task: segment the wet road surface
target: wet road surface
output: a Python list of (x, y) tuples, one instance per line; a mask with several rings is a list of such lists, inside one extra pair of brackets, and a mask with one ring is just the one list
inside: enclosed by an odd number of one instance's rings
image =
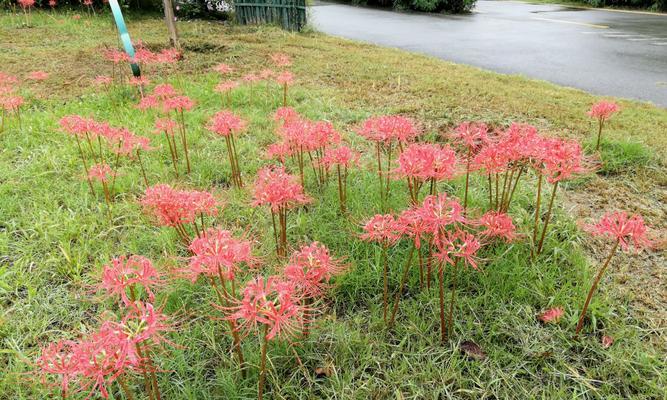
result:
[(596, 94), (622, 97), (653, 102), (667, 108), (667, 15), (657, 15), (649, 13), (578, 9), (555, 5), (537, 5), (512, 1), (496, 1), (480, 0), (472, 14), (455, 16), (399, 12), (329, 3), (316, 3), (311, 9), (311, 23), (317, 30), (333, 35), (427, 54), (454, 62), (472, 65), (502, 73), (518, 74), (584, 90)]

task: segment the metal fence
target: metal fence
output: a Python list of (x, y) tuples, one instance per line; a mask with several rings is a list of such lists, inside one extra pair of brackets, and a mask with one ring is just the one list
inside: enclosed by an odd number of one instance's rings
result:
[(234, 4), (237, 21), (241, 24), (278, 24), (284, 29), (295, 31), (299, 31), (306, 25), (306, 5), (305, 0), (241, 0)]

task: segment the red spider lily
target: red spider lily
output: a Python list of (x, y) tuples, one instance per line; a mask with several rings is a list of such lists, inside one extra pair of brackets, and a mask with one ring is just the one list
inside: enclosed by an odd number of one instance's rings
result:
[(601, 337), (601, 344), (604, 349), (606, 349), (612, 346), (614, 342), (614, 340), (612, 337), (605, 335)]
[(96, 180), (101, 183), (107, 204), (110, 204), (111, 200), (111, 194), (108, 185), (108, 180), (116, 175), (108, 164), (96, 164), (91, 166), (88, 172), (87, 176), (88, 182)]
[(249, 95), (249, 102), (252, 102), (253, 98), (253, 89), (254, 83), (255, 83), (262, 79), (257, 74), (253, 73), (250, 73), (245, 75), (241, 78), (241, 79), (249, 85), (250, 94)]
[(112, 84), (113, 80), (111, 77), (107, 76), (96, 76), (93, 81), (94, 84), (99, 86), (103, 86), (107, 88)]
[(17, 118), (19, 130), (21, 129), (21, 115), (20, 108), (24, 103), (24, 99), (20, 96), (14, 95), (12, 96), (8, 96), (0, 97), (0, 108), (2, 111), (2, 125), (0, 125), (0, 133), (4, 130), (5, 119), (7, 118), (7, 114), (13, 113)]
[(459, 224), (465, 223), (465, 218), (463, 214), (463, 208), (457, 200), (449, 197), (446, 193), (441, 193), (437, 195), (430, 195), (425, 198), (418, 210), (421, 218), (428, 227), (428, 230), (431, 235), (436, 235), (450, 227)]
[[(188, 249), (194, 254), (190, 257), (188, 267), (182, 271), (195, 283), (200, 275), (206, 276), (217, 295), (221, 307), (228, 308), (230, 299), (234, 299), (236, 295), (236, 276), (240, 269), (241, 264), (251, 265), (256, 261), (251, 252), (251, 245), (250, 241), (234, 238), (229, 231), (221, 229), (209, 229), (200, 237), (193, 240)], [(244, 366), (245, 362), (235, 321), (229, 319), (230, 331), (233, 337), (233, 348), (237, 355), (240, 367), (245, 378)], [(227, 282), (231, 282), (231, 287), (227, 288)], [(220, 280), (219, 286), (216, 282), (216, 277)]]
[[(550, 219), (554, 201), (559, 182), (569, 179), (579, 174), (589, 171), (591, 169), (583, 166), (584, 162), (583, 153), (579, 144), (575, 141), (570, 141), (563, 139), (554, 139), (545, 141), (545, 147), (543, 159), (543, 167), (541, 175), (546, 176), (548, 182), (553, 184), (553, 187), (540, 239), (537, 245), (536, 254), (540, 254), (542, 250), (546, 233)], [(533, 236), (536, 237), (536, 227)], [(538, 218), (536, 216), (536, 226)], [(539, 210), (539, 201), (538, 203), (538, 212)]]
[(304, 315), (306, 311), (302, 305), (302, 300), (294, 285), (274, 276), (267, 278), (257, 277), (247, 283), (243, 291), (243, 298), (232, 309), (232, 313), (227, 318), (236, 322), (238, 326), (245, 335), (254, 330), (259, 326), (263, 326), (261, 337), (262, 346), (260, 372), (258, 388), (258, 399), (262, 400), (266, 372), (267, 350), (268, 342), (278, 337), (293, 338), (299, 332), (299, 328), (304, 322)]
[(179, 124), (177, 122), (171, 119), (167, 118), (161, 118), (156, 120), (155, 125), (155, 133), (164, 133), (166, 139), (168, 143), (170, 153), (175, 174), (178, 178), (178, 169), (177, 165), (178, 159), (178, 154), (177, 147), (175, 139), (175, 130)]
[(57, 1), (55, 0), (49, 0), (48, 3), (48, 4), (52, 9), (56, 7), (57, 3)]
[(212, 117), (207, 126), (207, 129), (225, 138), (232, 174), (232, 180), (239, 189), (243, 186), (236, 148), (235, 138), (234, 134), (244, 130), (248, 123), (230, 111), (222, 111), (217, 113)]
[[(302, 185), (298, 183), (298, 178), (285, 172), (284, 167), (269, 166), (262, 169), (258, 172), (258, 176), (254, 184), (253, 199), (253, 207), (268, 205), (271, 211), (276, 249), (278, 256), (285, 256), (287, 247), (287, 238), (286, 234), (287, 222), (287, 211), (299, 205), (308, 203), (312, 200), (304, 193)], [(278, 215), (280, 228), (280, 233), (278, 230), (275, 221), (276, 214)]]
[[(434, 255), (440, 261), (439, 276), (440, 320), (441, 334), (441, 340), (446, 342), (448, 334), (453, 330), (453, 313), (456, 296), (457, 276), (459, 262), (462, 261), (464, 265), (469, 265), (478, 270), (475, 257), (481, 245), (475, 236), (461, 229), (457, 229), (453, 231), (444, 231), (437, 235), (434, 240), (437, 251)], [(445, 264), (452, 265), (452, 293), (450, 301), (447, 323), (445, 326), (444, 305), (444, 292), (443, 277)]]
[(561, 319), (564, 314), (564, 309), (561, 307), (555, 307), (547, 310), (541, 313), (537, 318), (544, 323), (557, 323)]
[(283, 166), (284, 166), (287, 158), (293, 156), (292, 148), (289, 143), (283, 142), (275, 143), (269, 145), (266, 150), (266, 158), (272, 159), (273, 158), (278, 159)]
[[(33, 8), (36, 2), (35, 0), (17, 0), (18, 4), (20, 5), (24, 12), (26, 20), (25, 21), (26, 25), (29, 25), (28, 18), (28, 13), (29, 15), (32, 8)], [(27, 10), (27, 15), (26, 12), (26, 8)]]
[[(159, 184), (147, 188), (144, 195), (140, 201), (141, 205), (155, 216), (159, 225), (174, 227), (182, 240), (188, 244), (191, 240), (185, 225), (192, 224), (195, 232), (199, 237), (205, 229), (204, 216), (215, 216), (222, 205), (209, 192), (178, 190), (174, 189), (165, 184)], [(200, 218), (201, 225), (201, 230), (197, 223), (197, 217)]]
[(270, 57), (273, 63), (278, 67), (288, 67), (292, 65), (292, 62), (290, 58), (287, 54), (281, 53), (275, 53), (270, 55)]
[(46, 72), (40, 70), (38, 71), (34, 71), (29, 73), (27, 76), (28, 79), (36, 81), (42, 81), (48, 79), (50, 75)]
[(347, 146), (341, 145), (334, 148), (327, 148), (324, 152), (321, 162), (328, 171), (331, 167), (335, 166), (336, 168), (338, 179), (338, 187), (340, 210), (344, 213), (346, 212), (347, 194), (347, 185), (348, 169), (351, 165), (359, 163), (358, 162), (360, 155)]
[(608, 256), (593, 282), (586, 298), (576, 329), (577, 336), (582, 328), (587, 309), (594, 293), (604, 273), (609, 265), (619, 245), (622, 251), (629, 251), (631, 244), (635, 251), (639, 251), (645, 248), (650, 248), (652, 243), (647, 236), (647, 227), (645, 226), (643, 218), (639, 215), (633, 215), (629, 217), (625, 212), (612, 212), (604, 215), (598, 223), (587, 226), (587, 230), (594, 236), (602, 236), (610, 238), (614, 240), (614, 244)]
[(274, 121), (279, 121), (284, 123), (289, 121), (300, 118), (299, 114), (291, 107), (279, 107), (275, 112), (273, 117)]
[[(138, 106), (141, 110), (151, 109), (155, 109), (162, 112), (167, 116), (173, 112), (178, 123), (181, 140), (186, 161), (187, 171), (189, 174), (191, 170), (188, 148), (187, 135), (185, 121), (185, 116), (184, 112), (192, 109), (196, 103), (186, 96), (179, 95), (171, 85), (167, 84), (162, 84), (155, 87), (151, 96), (144, 96)], [(171, 161), (178, 160), (177, 154), (175, 149), (176, 143), (172, 135), (172, 141), (171, 146), (173, 147), (174, 153)]]
[(596, 146), (596, 151), (599, 150), (601, 139), (602, 129), (605, 122), (614, 114), (621, 110), (617, 103), (612, 102), (600, 101), (592, 106), (590, 110), (587, 114), (592, 118), (598, 119), (598, 130)]
[(119, 64), (126, 63), (130, 62), (130, 57), (123, 51), (115, 49), (105, 49), (102, 54), (105, 59), (111, 63), (112, 70), (111, 77), (114, 81), (116, 76), (116, 71), (117, 65), (119, 70), (118, 74), (122, 82), (123, 76)]
[(392, 215), (388, 214), (383, 215), (377, 214), (369, 220), (363, 226), (364, 233), (360, 235), (361, 240), (371, 241), (379, 243), (382, 247), (383, 279), (383, 316), (385, 323), (387, 320), (388, 298), (388, 283), (389, 263), (387, 251), (389, 246), (395, 244), (401, 237), (403, 233), (403, 228)]
[(43, 348), (40, 356), (37, 361), (37, 365), (44, 379), (46, 375), (56, 375), (60, 377), (60, 385), (61, 395), (63, 399), (67, 399), (70, 384), (72, 380), (76, 378), (80, 373), (79, 361), (74, 355), (76, 343), (72, 341), (61, 341), (49, 344)]
[(293, 83), (294, 77), (292, 73), (288, 71), (284, 71), (275, 77), (277, 83), (283, 87), (283, 107), (287, 107), (287, 96), (288, 86)]
[(408, 190), (413, 204), (417, 204), (419, 199), (419, 193), (422, 186), (427, 181), (431, 181), (431, 194), (434, 194), (437, 182), (443, 180), (453, 178), (456, 171), (457, 161), (455, 152), (448, 146), (441, 146), (434, 144), (417, 143), (408, 145), (399, 155), (398, 162), (399, 166), (393, 172), (397, 178), (406, 178), (408, 186)]
[(234, 68), (225, 63), (221, 63), (219, 64), (213, 68), (213, 70), (223, 75), (227, 75), (232, 73), (234, 72)]
[(308, 155), (317, 183), (321, 186), (326, 182), (328, 175), (323, 159), (327, 147), (339, 143), (341, 137), (330, 122), (326, 121), (311, 121), (301, 117), (294, 111), (291, 108), (283, 107), (276, 112), (274, 119), (283, 121), (277, 131), (278, 135), (282, 138), (282, 142), (288, 145), (291, 149), (291, 153), (295, 158), (299, 169), (299, 173), (302, 185), (305, 183), (305, 159)]
[[(389, 173), (392, 163), (393, 145), (395, 142), (402, 152), (403, 145), (414, 140), (420, 133), (411, 120), (401, 116), (395, 115), (372, 117), (366, 120), (358, 132), (361, 136), (375, 143), (377, 160), (380, 198), (383, 209), (389, 194), (389, 182), (390, 178)], [(383, 168), (382, 155), (384, 151), (387, 155), (386, 168)], [(382, 177), (386, 174), (386, 180)]]
[[(160, 275), (150, 260), (142, 256), (136, 255), (132, 255), (128, 257), (123, 256), (112, 259), (111, 263), (104, 266), (100, 288), (107, 292), (108, 295), (117, 296), (124, 305), (129, 306), (137, 299), (137, 286), (141, 286), (146, 294), (149, 301), (153, 302), (155, 298), (154, 289), (162, 284)], [(128, 289), (130, 293), (128, 296)]]
[(317, 242), (314, 242), (309, 245), (302, 246), (297, 252), (293, 253), (288, 264), (284, 268), (283, 273), (286, 279), (302, 292), (305, 297), (312, 298), (320, 296), (326, 288), (331, 278), (343, 272), (345, 268), (340, 262), (331, 256), (327, 247)]
[(219, 83), (215, 88), (215, 92), (216, 91), (220, 93), (224, 93), (226, 98), (226, 103), (227, 107), (231, 107), (232, 104), (231, 99), (231, 91), (239, 86), (239, 83), (236, 81), (227, 81)]
[(140, 93), (140, 95), (143, 99), (144, 95), (144, 88), (150, 84), (150, 80), (144, 76), (136, 77), (135, 78), (134, 76), (130, 78), (129, 83), (130, 85), (135, 86), (139, 89)]
[(184, 271), (194, 283), (200, 275), (204, 275), (210, 278), (219, 277), (224, 287), (226, 281), (234, 282), (241, 264), (251, 265), (255, 262), (255, 258), (251, 255), (251, 242), (247, 240), (243, 240), (234, 238), (231, 232), (226, 230), (211, 228), (198, 238), (195, 238), (190, 245), (189, 249), (193, 255), (190, 257), (188, 268)]
[(463, 148), (464, 150), (466, 166), (466, 179), (463, 208), (466, 209), (467, 205), (469, 186), (469, 177), (471, 170), (471, 166), (473, 159), (473, 155), (480, 149), (489, 142), (488, 131), (487, 125), (483, 123), (468, 122), (464, 122), (458, 125), (451, 136), (457, 144)]
[(472, 221), (472, 224), (480, 226), (484, 228), (479, 234), (480, 236), (492, 238), (500, 238), (508, 242), (514, 240), (516, 237), (516, 230), (511, 217), (507, 214), (491, 210), (485, 214), (477, 221)]

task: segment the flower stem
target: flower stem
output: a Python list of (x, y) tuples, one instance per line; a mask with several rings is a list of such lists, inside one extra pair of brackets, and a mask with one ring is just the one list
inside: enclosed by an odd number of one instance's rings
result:
[(387, 244), (383, 243), (382, 255), (383, 269), (383, 318), (386, 324), (387, 320), (388, 298), (388, 263), (387, 248)]
[(398, 292), (396, 294), (393, 308), (391, 316), (388, 324), (390, 328), (393, 325), (398, 309), (400, 299), (403, 293), (404, 288), (410, 268), (415, 248), (416, 247), (413, 241), (405, 266), (402, 277), (400, 283)]
[(445, 342), (447, 336), (446, 329), (445, 317), (444, 294), (444, 263), (440, 264), (438, 271), (439, 300), (440, 312), (439, 314), (440, 318), (441, 342)]
[(258, 400), (262, 400), (264, 391), (266, 371), (267, 352), (268, 342), (267, 336), (268, 334), (268, 325), (265, 325), (262, 339), (261, 352), (261, 356), (260, 373), (258, 385)]
[(453, 314), (454, 306), (456, 298), (457, 278), (458, 266), (458, 257), (453, 265), (452, 274), (452, 293), (449, 310), (448, 317), (447, 329), (446, 331), (448, 335), (444, 337), (443, 341), (447, 341), (447, 336), (450, 336), (453, 330)]
[(556, 181), (553, 186), (550, 202), (548, 207), (542, 232), (538, 246), (537, 251), (538, 256), (541, 253), (548, 225), (550, 221), (551, 215), (552, 210), (555, 196), (559, 181)]
[(615, 253), (620, 241), (617, 240), (611, 250), (605, 262), (596, 277), (589, 291), (587, 296), (579, 319), (576, 327), (575, 336), (577, 336), (582, 328), (587, 309), (589, 305), (593, 295), (602, 277)]

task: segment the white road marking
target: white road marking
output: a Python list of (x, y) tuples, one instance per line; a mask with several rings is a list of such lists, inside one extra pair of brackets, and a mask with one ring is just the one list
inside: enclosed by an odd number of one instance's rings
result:
[(637, 36), (639, 35), (625, 34), (603, 34), (604, 37), (615, 38), (628, 38)]
[(650, 44), (653, 44), (651, 45), (662, 46), (667, 46), (667, 42), (655, 42)]
[(657, 39), (652, 37), (649, 37), (645, 38), (629, 38), (626, 40), (633, 41), (646, 41), (655, 40)]

